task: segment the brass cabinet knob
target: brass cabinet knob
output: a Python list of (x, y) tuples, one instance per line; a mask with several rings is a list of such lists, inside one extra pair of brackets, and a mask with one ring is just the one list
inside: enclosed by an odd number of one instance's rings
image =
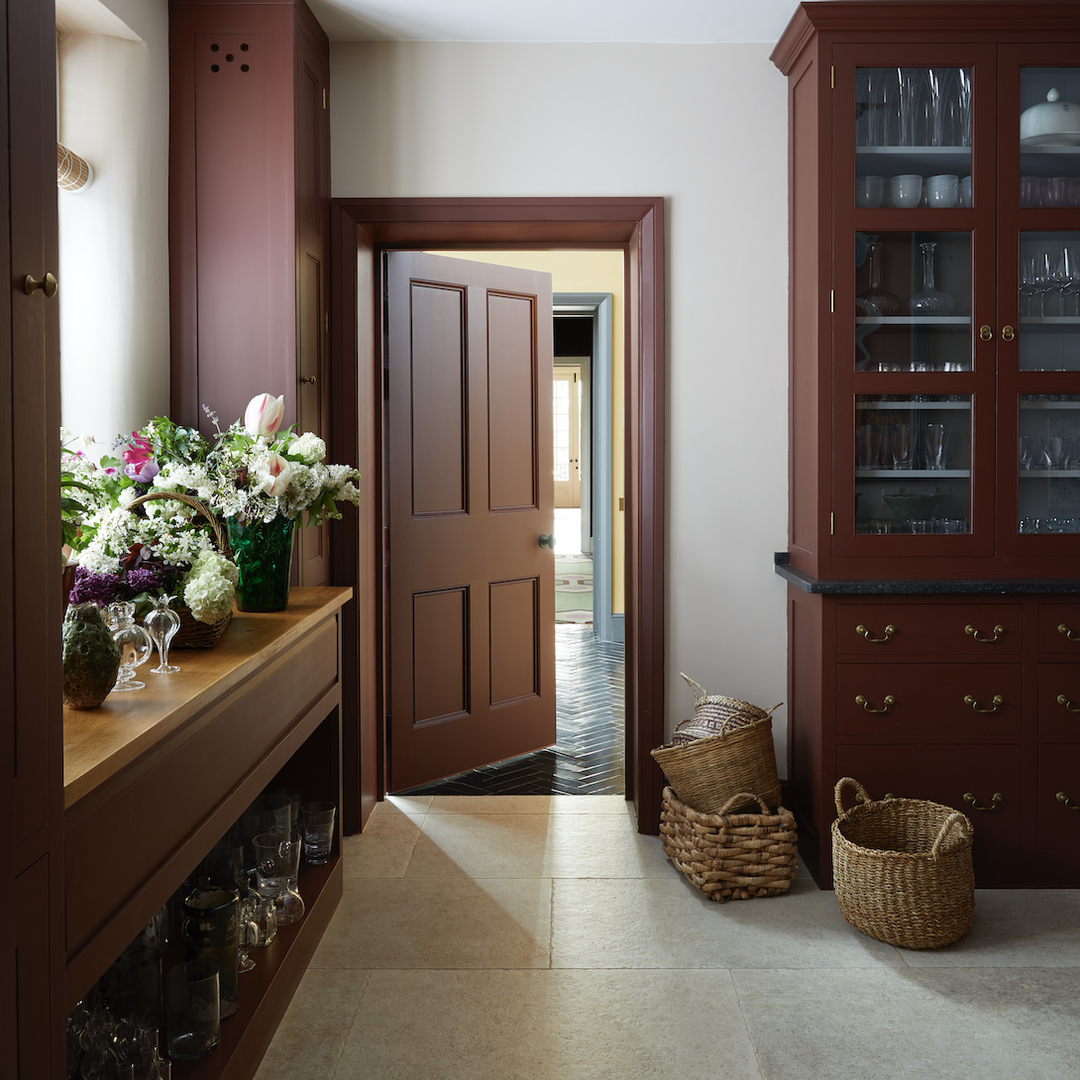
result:
[(58, 282), (55, 276), (51, 272), (45, 274), (43, 279), (37, 280), (30, 275), (25, 276), (23, 283), (26, 294), (31, 295), (37, 290), (41, 290), (47, 298), (52, 298), (56, 296), (58, 289)]
[(1002, 340), (1009, 342), (1013, 340), (1016, 336), (1014, 327), (1007, 325), (1002, 328), (1001, 333)]
[(979, 329), (979, 338), (983, 341), (990, 341), (993, 337), (993, 330), (989, 325), (983, 324)]

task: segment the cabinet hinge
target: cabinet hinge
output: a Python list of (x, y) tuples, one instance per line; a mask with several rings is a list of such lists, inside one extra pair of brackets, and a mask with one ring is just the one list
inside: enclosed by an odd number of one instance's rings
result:
[(835, 67), (834, 64), (831, 68), (831, 89), (835, 89)]
[(830, 290), (830, 311), (831, 315), (835, 311), (834, 304), (835, 297), (834, 290)]
[(322, 105), (324, 110), (327, 110), (328, 90), (324, 86), (322, 94)]
[(830, 512), (830, 535), (835, 535), (835, 526), (834, 513)]

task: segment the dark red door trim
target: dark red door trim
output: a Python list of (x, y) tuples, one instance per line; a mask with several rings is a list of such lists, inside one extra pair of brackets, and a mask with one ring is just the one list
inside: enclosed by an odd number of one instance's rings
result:
[(570, 198), (332, 199), (331, 307), (332, 311), (331, 459), (359, 462), (367, 493), (357, 527), (338, 528), (333, 555), (334, 583), (354, 585), (358, 626), (345, 628), (345, 664), (357, 664), (361, 697), (345, 686), (345, 828), (358, 830), (383, 790), (383, 655), (382, 374), (377, 337), (382, 328), (376, 300), (381, 294), (381, 251), (390, 248), (490, 248), (547, 249), (621, 248), (626, 256), (626, 565), (627, 569), (625, 625), (627, 797), (636, 804), (639, 832), (657, 833), (663, 778), (649, 751), (664, 741), (664, 547), (665, 407), (664, 204), (662, 198)]

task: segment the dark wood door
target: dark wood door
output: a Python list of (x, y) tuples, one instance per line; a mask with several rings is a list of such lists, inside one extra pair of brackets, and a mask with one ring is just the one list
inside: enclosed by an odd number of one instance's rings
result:
[(401, 790), (553, 744), (555, 740), (553, 552), (538, 541), (553, 530), (552, 420), (552, 296), (550, 275), (410, 252), (391, 252), (387, 257), (389, 608), (389, 790)]

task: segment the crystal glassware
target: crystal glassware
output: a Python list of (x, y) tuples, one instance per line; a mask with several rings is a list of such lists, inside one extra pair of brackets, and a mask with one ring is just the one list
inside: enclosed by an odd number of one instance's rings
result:
[(147, 631), (135, 622), (135, 603), (131, 601), (118, 601), (109, 605), (106, 612), (106, 622), (121, 652), (121, 661), (117, 680), (111, 692), (133, 691), (144, 688), (145, 684), (134, 679), (135, 669), (146, 661), (153, 649), (153, 643)]
[(145, 616), (144, 623), (151, 638), (158, 651), (159, 665), (150, 670), (154, 673), (161, 674), (179, 671), (179, 666), (168, 664), (168, 653), (170, 644), (180, 625), (180, 617), (169, 605), (174, 598), (164, 594), (153, 601), (153, 609)]
[(869, 301), (882, 316), (894, 316), (900, 314), (901, 306), (899, 299), (893, 294), (885, 290), (882, 285), (882, 245), (876, 241), (868, 245), (868, 262), (869, 284), (867, 289), (858, 295), (861, 299)]
[(922, 253), (923, 288), (910, 298), (909, 310), (912, 315), (948, 315), (954, 310), (955, 303), (951, 295), (936, 288), (934, 280), (934, 254), (937, 242), (924, 242), (919, 245)]

